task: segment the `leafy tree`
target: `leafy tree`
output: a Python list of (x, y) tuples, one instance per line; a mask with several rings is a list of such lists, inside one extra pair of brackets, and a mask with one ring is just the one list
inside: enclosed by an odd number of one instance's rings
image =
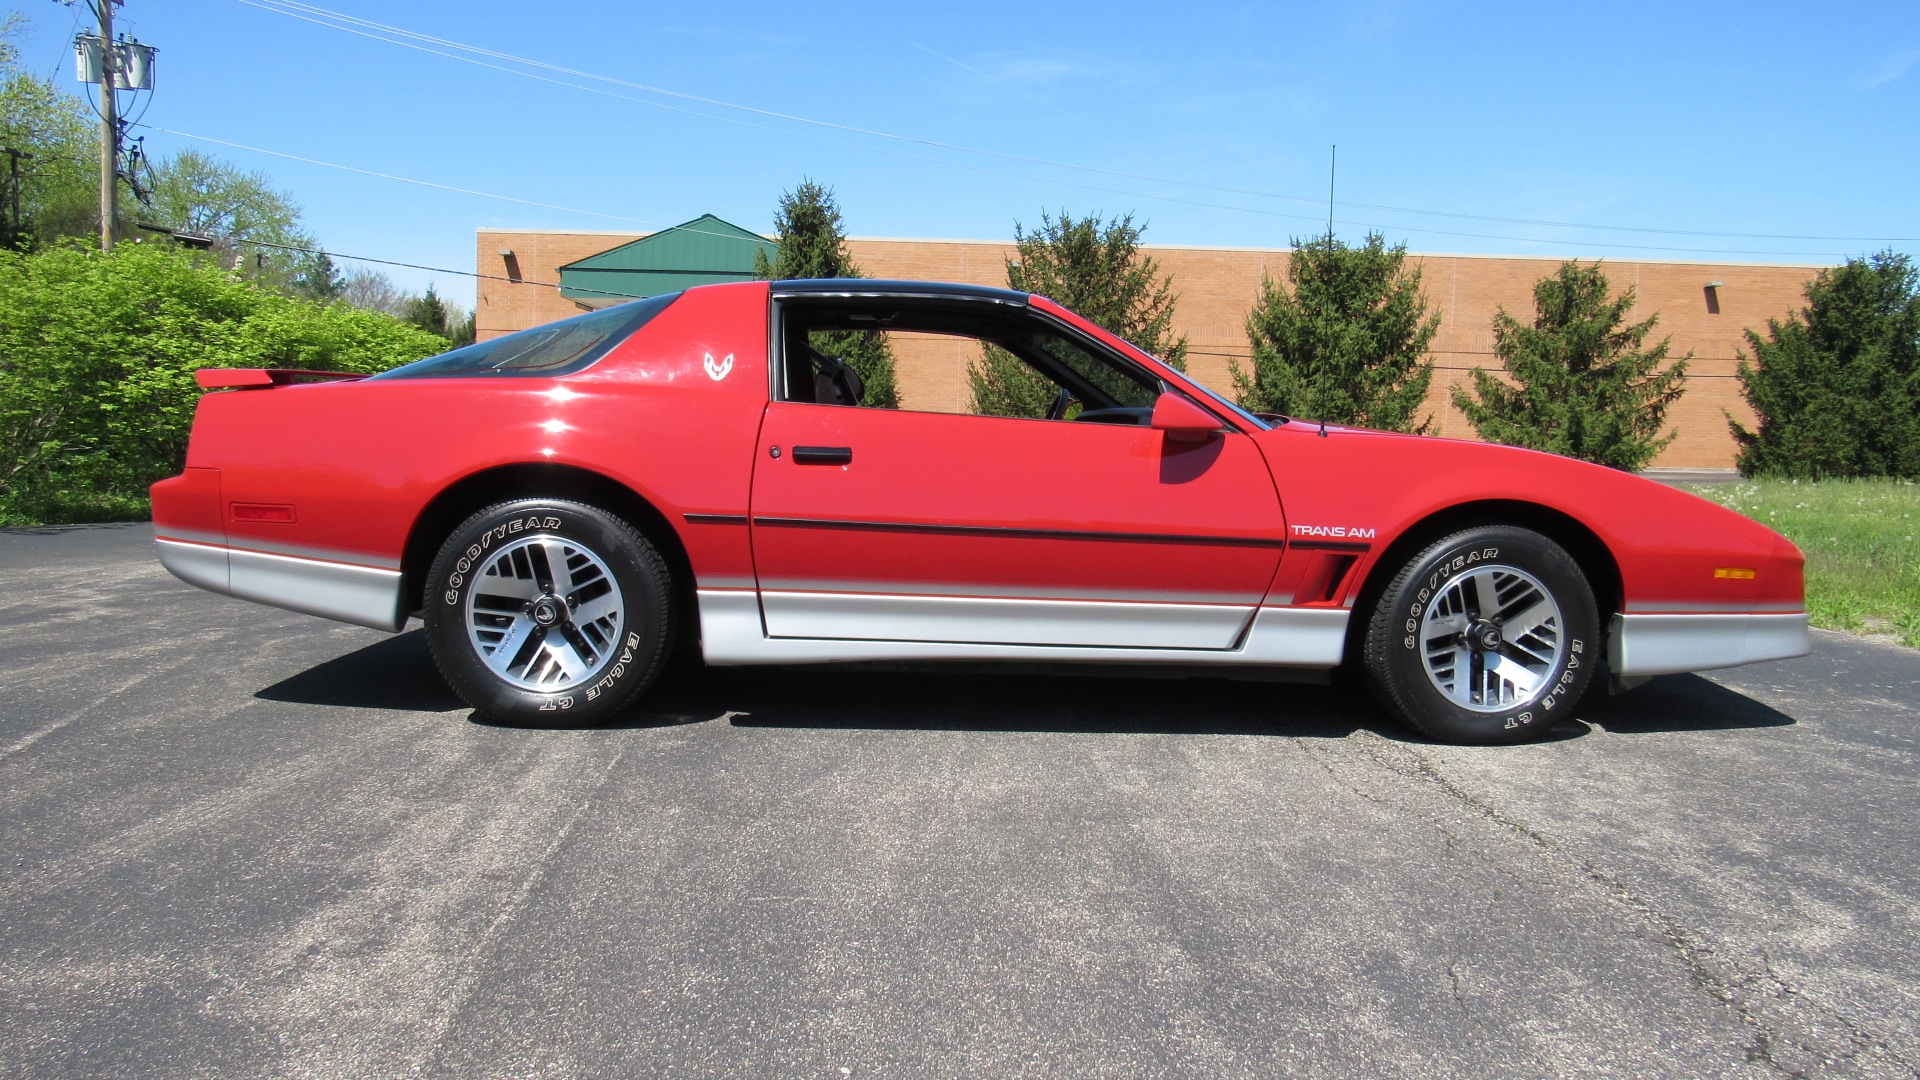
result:
[[(841, 214), (831, 190), (806, 179), (791, 192), (783, 193), (774, 219), (778, 236), (777, 256), (770, 261), (760, 249), (755, 251), (754, 272), (761, 279), (778, 280), (829, 278), (858, 278), (863, 275), (847, 251)], [(838, 357), (857, 373), (864, 384), (863, 405), (893, 409), (899, 407), (894, 357), (884, 336), (874, 330), (811, 333), (810, 345), (824, 354)]]
[[(262, 173), (248, 173), (195, 150), (182, 150), (153, 169), (151, 190), (143, 204), (123, 189), (122, 199), (131, 238), (134, 221), (212, 237), (226, 262), (242, 272), (297, 293), (313, 296), (318, 257), (277, 247), (243, 245), (243, 239), (298, 249), (318, 246), (299, 223), (300, 208)], [(23, 251), (61, 238), (97, 235), (98, 222), (97, 124), (83, 100), (17, 67), (11, 43), (0, 34), (0, 143), (33, 155), (23, 161), (22, 214), (28, 228), (8, 246)], [(5, 28), (16, 29), (19, 23), (9, 18)]]
[(311, 274), (315, 256), (288, 248), (317, 248), (315, 238), (300, 226), (301, 210), (288, 194), (276, 188), (263, 172), (247, 172), (193, 149), (184, 149), (170, 156), (154, 170), (151, 196), (148, 205), (137, 213), (158, 219), (153, 223), (215, 239), (215, 250), (226, 254), (236, 268), (280, 288), (296, 291), (296, 281)]
[(1506, 383), (1478, 367), (1472, 371), (1473, 392), (1454, 386), (1451, 400), (1484, 439), (1565, 455), (1623, 470), (1639, 470), (1678, 435), (1660, 434), (1668, 407), (1683, 394), (1690, 353), (1660, 370), (1668, 355), (1670, 338), (1648, 349), (1644, 342), (1658, 324), (1657, 314), (1630, 325), (1623, 321), (1636, 300), (1633, 288), (1610, 300), (1609, 283), (1598, 264), (1583, 266), (1571, 259), (1534, 287), (1536, 318), (1526, 327), (1501, 308), (1493, 318), (1495, 350), (1513, 383)]
[(107, 255), (70, 240), (31, 254), (0, 252), (0, 521), (11, 523), (125, 519), (145, 514), (146, 485), (179, 471), (199, 391), (192, 376), (196, 368), (227, 366), (289, 367), (374, 372), (444, 350), (444, 340), (388, 317), (343, 305), (304, 302), (230, 273), (213, 257), (164, 244), (124, 243)]
[(1426, 433), (1432, 418), (1416, 421), (1415, 415), (1427, 395), (1434, 367), (1426, 351), (1441, 322), (1438, 315), (1428, 316), (1420, 269), (1405, 266), (1405, 244), (1388, 248), (1380, 234), (1369, 234), (1361, 247), (1350, 247), (1332, 236), (1294, 242), (1287, 273), (1290, 290), (1264, 277), (1258, 301), (1245, 322), (1254, 361), (1250, 374), (1234, 362), (1233, 375), (1240, 404), (1249, 409), (1394, 431)]
[[(1140, 251), (1139, 242), (1145, 226), (1134, 226), (1131, 214), (1104, 221), (1096, 214), (1077, 220), (1064, 211), (1057, 219), (1043, 212), (1041, 226), (1030, 233), (1016, 222), (1016, 257), (1006, 261), (1008, 288), (1044, 295), (1184, 372), (1187, 338), (1173, 334), (1172, 322), (1177, 296), (1172, 292), (1171, 276), (1162, 274), (1156, 261)], [(973, 412), (989, 415), (1041, 418), (1047, 415), (1058, 391), (1050, 382), (1011, 354), (988, 345), (969, 367)]]
[(97, 233), (97, 127), (80, 99), (18, 67), (12, 39), (23, 23), (14, 12), (0, 26), (0, 144), (33, 156), (21, 160), (21, 206), (23, 225), (20, 234), (6, 238), (6, 247), (23, 251), (65, 236), (85, 236)]
[(1752, 360), (1742, 357), (1738, 370), (1745, 398), (1759, 416), (1758, 430), (1751, 432), (1728, 417), (1740, 449), (1738, 465), (1744, 475), (1776, 474), (1810, 478), (1883, 476), (1920, 477), (1920, 275), (1908, 256), (1886, 252), (1822, 271), (1805, 288), (1807, 307), (1783, 320), (1769, 320), (1767, 337), (1747, 331)]
[(404, 314), (411, 298), (384, 273), (365, 267), (361, 267), (347, 273), (341, 278), (338, 299), (354, 307), (399, 317)]

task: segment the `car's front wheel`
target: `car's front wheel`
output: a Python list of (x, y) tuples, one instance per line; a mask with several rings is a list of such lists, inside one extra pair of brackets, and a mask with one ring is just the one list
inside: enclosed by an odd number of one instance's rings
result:
[(463, 522), (442, 545), (427, 579), (423, 607), (428, 641), (437, 666), (456, 693), (479, 712), (503, 722), (546, 726), (590, 724), (615, 716), (655, 681), (671, 646), (673, 631), (669, 571), (655, 547), (627, 522), (598, 508), (566, 500), (523, 499), (488, 507)]
[(1599, 622), (1592, 590), (1576, 561), (1561, 546), (1536, 532), (1507, 525), (1468, 529), (1435, 542), (1405, 562), (1380, 596), (1367, 627), (1363, 665), (1376, 698), (1402, 721), (1430, 737), (1450, 742), (1487, 744), (1521, 742), (1541, 735), (1579, 700), (1600, 662)]

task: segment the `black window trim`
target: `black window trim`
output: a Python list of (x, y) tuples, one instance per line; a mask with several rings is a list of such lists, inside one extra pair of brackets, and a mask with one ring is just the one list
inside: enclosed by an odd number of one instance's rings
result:
[[(789, 402), (784, 300), (928, 300), (992, 304), (1022, 311), (1027, 319), (1114, 366), (1130, 377), (1161, 394), (1178, 389), (1134, 359), (1027, 302), (1029, 294), (983, 286), (943, 285), (875, 279), (811, 279), (774, 282), (770, 292), (769, 343), (769, 399)], [(1084, 401), (1107, 396), (1077, 372), (1050, 356), (1038, 364), (1042, 373)], [(1202, 409), (1219, 416), (1211, 401), (1195, 401)], [(1194, 401), (1193, 395), (1182, 392), (1182, 396)], [(1035, 363), (1024, 356), (1022, 362)]]

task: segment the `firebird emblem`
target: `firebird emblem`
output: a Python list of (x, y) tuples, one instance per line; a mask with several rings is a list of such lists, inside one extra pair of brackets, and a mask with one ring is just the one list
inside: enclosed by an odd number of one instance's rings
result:
[(734, 361), (734, 354), (729, 354), (722, 360), (717, 363), (710, 353), (706, 353), (704, 361), (704, 368), (709, 377), (716, 381), (723, 380), (731, 371)]

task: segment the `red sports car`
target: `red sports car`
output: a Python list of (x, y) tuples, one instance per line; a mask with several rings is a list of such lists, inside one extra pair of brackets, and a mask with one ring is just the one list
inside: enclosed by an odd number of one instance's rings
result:
[[(708, 665), (807, 664), (870, 660), (1061, 661), (1317, 678), (1349, 663), (1397, 718), (1436, 739), (1488, 743), (1527, 740), (1564, 714), (1602, 671), (1617, 690), (1650, 676), (1803, 655), (1809, 648), (1800, 551), (1772, 530), (1703, 500), (1624, 473), (1542, 453), (1253, 415), (1044, 297), (991, 288), (903, 281), (818, 280), (720, 284), (613, 306), (366, 377), (248, 369), (209, 370), (184, 472), (152, 488), (159, 559), (180, 579), (223, 594), (393, 632), (418, 615), (446, 680), (476, 710), (508, 721), (588, 723), (615, 715), (653, 684), (678, 636), (691, 635)], [(959, 359), (992, 348), (1016, 358), (1045, 418), (866, 407), (859, 375), (829, 350), (858, 332), (934, 342)]]

